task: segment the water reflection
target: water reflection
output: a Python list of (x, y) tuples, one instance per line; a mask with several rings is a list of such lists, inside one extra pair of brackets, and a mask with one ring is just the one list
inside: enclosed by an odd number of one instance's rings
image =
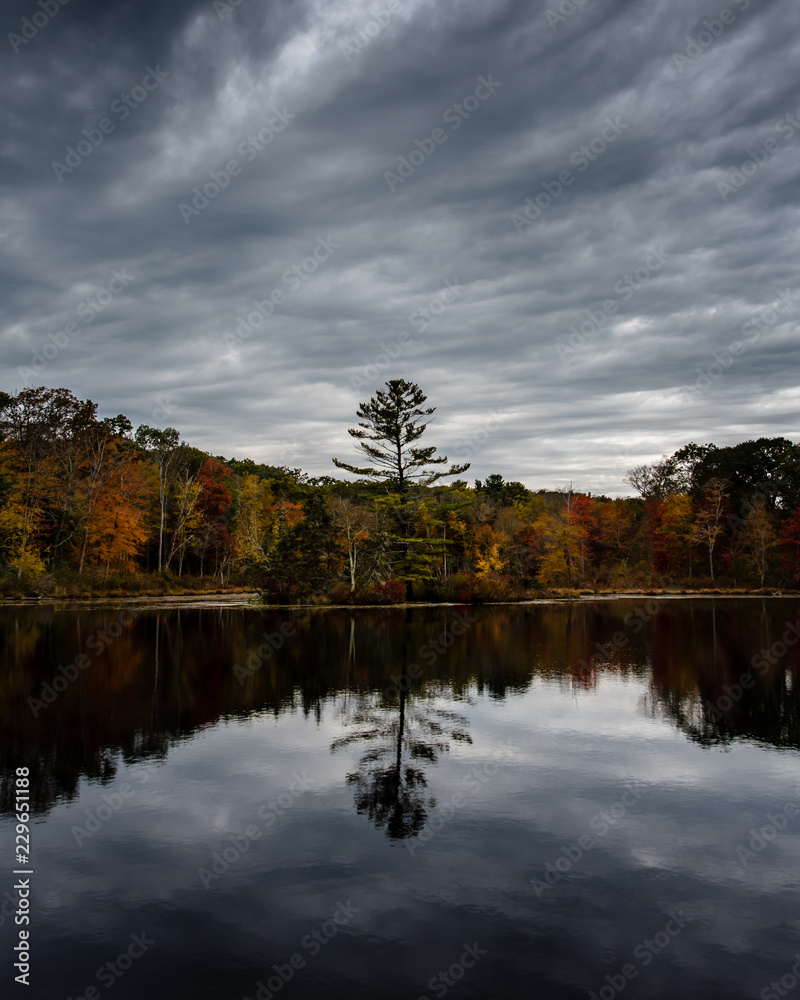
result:
[[(133, 932), (157, 942), (114, 987), (118, 1000), (151, 995), (230, 1000), (267, 996), (385, 997), (389, 1000), (435, 994), (469, 945), (483, 956), (458, 983), (459, 998), (542, 995), (555, 1000), (608, 995), (627, 964), (647, 953), (626, 996), (734, 1000), (757, 996), (794, 961), (800, 840), (795, 823), (797, 723), (796, 602), (642, 600), (478, 609), (465, 634), (452, 639), (455, 608), (322, 612), (307, 616), (258, 609), (104, 610), (0, 609), (0, 749), (7, 811), (11, 768), (27, 764), (33, 771), (38, 977), (32, 997), (86, 996), (98, 968), (124, 950)], [(649, 953), (675, 911), (686, 913), (687, 929)], [(352, 906), (355, 919), (338, 928), (329, 922), (339, 906)], [(126, 766), (145, 759), (164, 763), (146, 771)], [(0, 899), (0, 930), (14, 910)]]
[[(501, 701), (543, 679), (571, 688), (576, 698), (591, 697), (602, 675), (641, 678), (646, 685), (643, 711), (670, 718), (689, 739), (707, 746), (744, 739), (775, 747), (800, 749), (798, 636), (800, 617), (796, 601), (740, 599), (640, 602), (633, 600), (476, 609), (474, 626), (413, 678), (405, 672), (417, 651), (450, 626), (456, 609), (321, 611), (305, 618), (262, 609), (98, 610), (57, 611), (47, 607), (0, 609), (0, 754), (2, 811), (10, 811), (10, 776), (15, 766), (31, 767), (36, 811), (40, 815), (57, 802), (74, 798), (81, 777), (113, 782), (117, 760), (164, 759), (171, 746), (221, 719), (298, 711), (316, 719), (345, 699), (344, 732), (331, 749), (365, 745), (359, 766), (349, 777), (356, 807), (392, 838), (406, 838), (421, 830), (433, 804), (427, 774), (453, 741), (469, 741), (466, 718), (436, 704), (441, 695), (455, 701), (482, 694)], [(288, 623), (290, 636), (241, 683), (234, 669)]]
[(427, 783), (424, 764), (436, 764), (441, 753), (449, 750), (449, 739), (472, 743), (467, 731), (468, 720), (454, 711), (433, 706), (429, 695), (422, 686), (412, 692), (413, 678), (405, 671), (381, 694), (361, 693), (343, 721), (352, 731), (334, 741), (331, 748), (333, 752), (355, 744), (368, 743), (370, 748), (361, 756), (357, 771), (348, 775), (347, 782), (354, 790), (354, 800), (358, 813), (367, 815), (378, 828), (383, 828), (391, 839), (403, 839), (416, 835), (423, 829), (429, 810), (437, 805), (435, 799), (426, 795)]

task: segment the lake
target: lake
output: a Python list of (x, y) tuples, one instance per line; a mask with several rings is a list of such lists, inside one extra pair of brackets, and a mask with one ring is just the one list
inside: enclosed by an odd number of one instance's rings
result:
[[(5, 994), (33, 998), (248, 1000), (319, 998), (661, 998), (764, 998), (800, 994), (800, 607), (796, 598), (631, 598), (517, 606), (301, 611), (239, 607), (0, 607), (2, 775), (0, 943)], [(30, 987), (14, 984), (14, 781), (19, 767), (30, 774)]]

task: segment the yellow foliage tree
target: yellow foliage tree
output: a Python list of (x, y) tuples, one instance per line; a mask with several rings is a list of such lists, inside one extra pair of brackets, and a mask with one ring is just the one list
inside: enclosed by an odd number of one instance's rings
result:
[(767, 509), (763, 497), (757, 497), (751, 504), (739, 534), (738, 545), (746, 554), (760, 579), (760, 586), (764, 587), (764, 579), (769, 566), (769, 554), (778, 544), (779, 540), (770, 513)]
[(268, 563), (268, 550), (267, 545), (270, 523), (274, 510), (273, 496), (269, 484), (254, 474), (247, 473), (241, 478), (238, 508), (234, 521), (233, 530), (237, 538), (236, 559), (238, 565), (243, 566), (264, 564)]

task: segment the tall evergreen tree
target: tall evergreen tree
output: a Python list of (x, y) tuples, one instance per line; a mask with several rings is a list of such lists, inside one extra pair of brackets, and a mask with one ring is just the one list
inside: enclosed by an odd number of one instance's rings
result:
[(469, 468), (469, 463), (451, 466), (447, 471), (432, 469), (428, 467), (448, 464), (447, 456), (437, 456), (435, 446), (425, 447), (415, 446), (428, 425), (422, 420), (436, 412), (434, 407), (423, 407), (427, 399), (418, 385), (400, 379), (386, 381), (387, 391), (379, 390), (368, 402), (360, 404), (356, 414), (360, 418), (358, 427), (349, 429), (348, 433), (358, 441), (358, 447), (374, 467), (357, 467), (334, 458), (333, 462), (338, 467), (357, 475), (380, 481), (402, 495), (406, 494), (412, 484), (428, 486), (445, 476), (460, 474)]

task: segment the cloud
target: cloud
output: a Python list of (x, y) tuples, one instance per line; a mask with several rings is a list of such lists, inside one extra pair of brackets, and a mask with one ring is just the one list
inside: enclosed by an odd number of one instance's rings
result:
[[(62, 385), (138, 422), (173, 424), (194, 444), (225, 455), (277, 462), (290, 449), (306, 472), (330, 475), (332, 454), (347, 461), (356, 405), (393, 376), (418, 381), (438, 410), (427, 437), (451, 457), (498, 410), (507, 415), (472, 456), (472, 476), (498, 472), (536, 488), (567, 481), (594, 491), (624, 492), (622, 460), (651, 461), (693, 439), (726, 444), (761, 435), (790, 435), (799, 411), (792, 354), (800, 309), (786, 311), (701, 394), (686, 391), (737, 338), (743, 325), (795, 286), (800, 98), (790, 85), (799, 50), (793, 12), (783, 4), (735, 2), (721, 31), (721, 5), (659, 2), (644, 9), (618, 0), (589, 0), (553, 26), (545, 3), (309, 0), (303, 3), (65, 3), (22, 44), (10, 40), (42, 6), (16, 0), (4, 7), (4, 188), (0, 216), (4, 303), (2, 388), (10, 392), (24, 384)], [(75, 314), (123, 268), (135, 278), (88, 322)], [(270, 316), (232, 347), (230, 335), (259, 302), (278, 290), (285, 294)], [(71, 320), (82, 327), (35, 377), (19, 374)], [(563, 346), (612, 299), (617, 307), (565, 361)], [(322, 239), (340, 244), (324, 262), (302, 269)], [(460, 296), (419, 320), (451, 281)], [(400, 337), (405, 346), (386, 366), (374, 363)], [(374, 372), (370, 388), (352, 382), (365, 369)], [(515, 225), (514, 214), (529, 205), (530, 224)], [(738, 168), (746, 182), (721, 194)], [(659, 249), (664, 265), (643, 273)], [(194, 198), (202, 210), (180, 214)]]

